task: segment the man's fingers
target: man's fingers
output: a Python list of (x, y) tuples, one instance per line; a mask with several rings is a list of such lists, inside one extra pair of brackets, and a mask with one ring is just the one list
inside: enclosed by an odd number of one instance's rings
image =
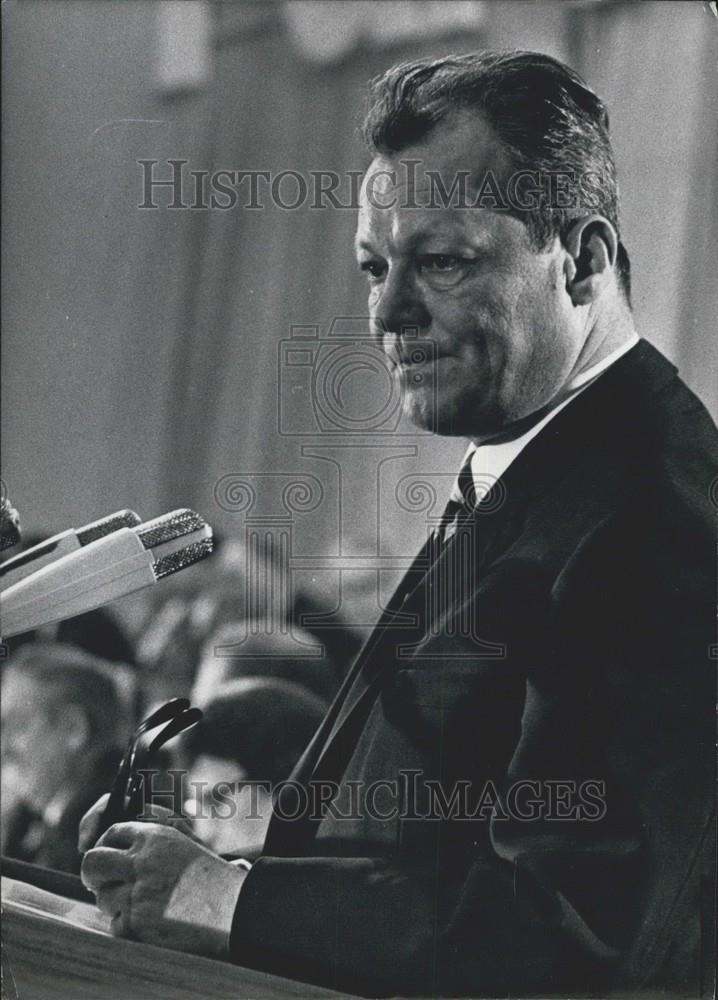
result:
[(115, 918), (120, 913), (129, 913), (131, 896), (131, 886), (121, 883), (109, 883), (99, 888), (96, 894), (96, 902), (99, 909), (111, 918)]
[(97, 905), (110, 919), (110, 928), (113, 935), (128, 938), (135, 937), (132, 928), (132, 921), (131, 886), (110, 885), (101, 890), (97, 898)]
[(110, 926), (111, 933), (117, 937), (130, 938), (134, 937), (131, 929), (130, 920), (130, 912), (124, 909), (120, 909), (112, 916)]
[(137, 819), (144, 822), (154, 822), (177, 829), (192, 836), (192, 829), (191, 825), (185, 817), (174, 812), (165, 807), (152, 803), (148, 803), (144, 805), (142, 813)]
[(78, 851), (83, 854), (94, 846), (111, 846), (121, 848), (129, 847), (135, 836), (123, 828), (137, 827), (143, 824), (158, 824), (176, 829), (193, 839), (197, 839), (190, 823), (185, 819), (165, 807), (151, 803), (144, 805), (142, 816), (130, 823), (119, 823), (109, 829), (122, 828), (121, 834), (113, 833), (109, 842), (107, 838), (109, 831), (99, 837), (100, 825), (110, 794), (105, 794), (87, 811), (80, 822), (78, 838)]
[(80, 821), (78, 835), (78, 852), (83, 853), (89, 849), (97, 840), (101, 818), (104, 813), (110, 793), (106, 793), (98, 799), (96, 803), (86, 812)]
[(107, 847), (125, 850), (144, 839), (154, 831), (165, 828), (157, 823), (137, 821), (117, 823), (107, 829), (97, 842), (96, 847)]
[(96, 893), (104, 886), (111, 883), (124, 883), (132, 880), (134, 873), (134, 862), (132, 856), (126, 851), (104, 846), (91, 849), (86, 853), (83, 859), (81, 869), (81, 876), (83, 883), (87, 888)]
[(172, 811), (162, 806), (152, 803), (146, 803), (143, 807), (141, 818), (144, 821), (148, 820), (170, 825), (174, 818)]
[(144, 806), (142, 815), (137, 819), (147, 822), (153, 822), (168, 826), (174, 829), (196, 841), (201, 843), (189, 819), (172, 811), (165, 807), (150, 803)]

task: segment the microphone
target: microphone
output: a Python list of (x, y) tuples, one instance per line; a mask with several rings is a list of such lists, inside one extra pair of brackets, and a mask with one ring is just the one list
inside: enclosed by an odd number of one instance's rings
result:
[(11, 558), (0, 564), (0, 587), (4, 589), (17, 583), (44, 566), (123, 527), (135, 527), (141, 523), (140, 516), (131, 510), (122, 510), (77, 529), (69, 529), (54, 536)]
[(188, 509), (179, 509), (134, 527), (122, 527), (46, 565), (4, 590), (0, 595), (0, 632), (7, 638), (65, 618), (71, 618), (141, 589), (208, 556), (212, 550), (212, 529), (197, 513)]
[(17, 511), (9, 502), (6, 496), (0, 497), (0, 552), (15, 545), (20, 541), (20, 519)]

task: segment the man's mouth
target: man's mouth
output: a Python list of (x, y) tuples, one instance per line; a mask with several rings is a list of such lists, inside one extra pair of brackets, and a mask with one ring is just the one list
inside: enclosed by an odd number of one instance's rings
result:
[(422, 346), (417, 346), (392, 352), (391, 359), (395, 367), (402, 371), (409, 371), (430, 365), (439, 360), (441, 356), (434, 351), (428, 349)]
[(419, 385), (424, 380), (424, 376), (434, 372), (440, 362), (446, 359), (449, 355), (428, 354), (420, 358), (410, 358), (400, 361), (395, 367), (399, 376), (410, 384)]

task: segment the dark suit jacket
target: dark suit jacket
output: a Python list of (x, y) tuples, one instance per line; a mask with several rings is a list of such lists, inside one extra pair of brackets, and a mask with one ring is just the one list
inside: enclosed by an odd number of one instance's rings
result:
[[(646, 990), (698, 995), (710, 958), (714, 781), (715, 533), (718, 433), (703, 407), (660, 353), (642, 341), (553, 419), (529, 445), (434, 560), (425, 548), (361, 655), (293, 776), (310, 801), (311, 783), (338, 781), (340, 796), (322, 818), (281, 819), (275, 811), (263, 852), (241, 888), (230, 949), (236, 962), (349, 991), (368, 994), (500, 996)], [(386, 785), (372, 804), (352, 809), (348, 794), (379, 780), (403, 782), (410, 790), (400, 810)], [(465, 790), (474, 819), (450, 814), (455, 789)], [(296, 787), (279, 798), (280, 812), (291, 816), (302, 805)], [(437, 787), (444, 795), (444, 819), (437, 805)]]

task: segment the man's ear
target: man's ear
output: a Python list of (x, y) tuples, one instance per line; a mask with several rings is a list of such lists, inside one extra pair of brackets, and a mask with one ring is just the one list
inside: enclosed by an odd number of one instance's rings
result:
[(596, 300), (613, 278), (618, 246), (618, 237), (615, 229), (609, 221), (600, 215), (590, 215), (575, 222), (564, 240), (564, 244), (568, 254), (564, 264), (567, 289), (574, 305), (587, 305)]

